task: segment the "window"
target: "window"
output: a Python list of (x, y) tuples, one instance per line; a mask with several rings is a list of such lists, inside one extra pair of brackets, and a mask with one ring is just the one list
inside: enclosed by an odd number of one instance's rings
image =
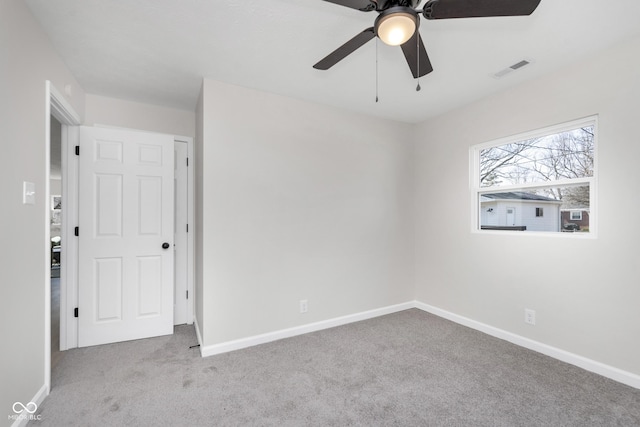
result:
[[(561, 232), (572, 231), (571, 235), (593, 233), (596, 168), (596, 151), (597, 117), (583, 119), (478, 145), (471, 148), (471, 177), (474, 218), (473, 230), (491, 230), (527, 232)], [(591, 212), (583, 219), (582, 211)]]

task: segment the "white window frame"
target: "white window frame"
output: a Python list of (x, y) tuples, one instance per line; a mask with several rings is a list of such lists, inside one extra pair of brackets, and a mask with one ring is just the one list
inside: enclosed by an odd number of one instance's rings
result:
[[(597, 191), (598, 169), (598, 114), (579, 119), (535, 130), (493, 140), (471, 146), (469, 154), (470, 160), (470, 185), (471, 233), (528, 236), (546, 236), (566, 238), (597, 238)], [(592, 125), (594, 129), (594, 165), (593, 176), (581, 178), (563, 179), (552, 181), (543, 181), (532, 183), (484, 187), (480, 186), (480, 153), (483, 149), (554, 134), (579, 128)], [(589, 221), (589, 233), (568, 233), (556, 232), (493, 230), (481, 230), (480, 225), (481, 210), (480, 205), (480, 197), (484, 194), (535, 189), (589, 185), (590, 192)]]
[[(569, 214), (569, 219), (572, 221), (582, 221), (582, 211), (569, 211), (570, 215)], [(573, 218), (573, 214), (576, 213), (578, 214), (578, 218)]]

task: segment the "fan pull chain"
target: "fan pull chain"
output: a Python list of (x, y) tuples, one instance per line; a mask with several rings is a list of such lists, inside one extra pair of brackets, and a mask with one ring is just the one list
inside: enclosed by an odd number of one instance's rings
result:
[(420, 36), (418, 32), (418, 29), (416, 27), (416, 33), (418, 33), (418, 36), (416, 37), (417, 51), (417, 85), (416, 90), (417, 92), (421, 90), (420, 81), (419, 82), (420, 74), (420, 51), (419, 46), (420, 40)]
[(375, 84), (375, 91), (376, 95), (375, 97), (375, 101), (377, 104), (379, 99), (378, 96), (378, 38), (376, 37), (375, 51), (375, 55), (376, 67), (375, 65), (376, 70), (376, 74), (375, 79), (376, 79)]

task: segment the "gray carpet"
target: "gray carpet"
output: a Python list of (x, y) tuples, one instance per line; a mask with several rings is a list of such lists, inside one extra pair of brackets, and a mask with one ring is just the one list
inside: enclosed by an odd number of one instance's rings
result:
[(218, 426), (256, 425), (275, 426), (380, 426), (640, 426), (640, 391), (426, 313), (413, 309), (394, 314), (212, 357), (201, 358), (197, 349), (188, 348), (197, 342), (193, 326), (179, 326), (171, 336), (65, 351), (53, 373), (51, 394), (38, 409), (42, 420), (31, 425), (62, 426)]
[(56, 278), (52, 277), (51, 280), (51, 366), (52, 370), (55, 370), (59, 361), (63, 354), (60, 350), (60, 277)]

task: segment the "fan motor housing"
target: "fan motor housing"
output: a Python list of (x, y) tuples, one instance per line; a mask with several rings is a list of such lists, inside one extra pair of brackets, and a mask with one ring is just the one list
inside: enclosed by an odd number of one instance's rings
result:
[(402, 6), (411, 8), (415, 8), (420, 2), (420, 0), (369, 0), (376, 5), (376, 10), (381, 11), (385, 10), (391, 7), (398, 6)]

